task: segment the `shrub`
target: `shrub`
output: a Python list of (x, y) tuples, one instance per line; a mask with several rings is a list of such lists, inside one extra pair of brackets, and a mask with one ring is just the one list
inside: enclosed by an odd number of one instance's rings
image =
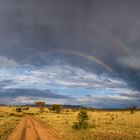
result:
[(21, 107), (17, 107), (16, 110), (16, 112), (22, 112), (22, 108)]
[(67, 113), (70, 112), (68, 109), (66, 111)]
[(30, 115), (34, 115), (34, 113), (28, 112), (27, 112), (23, 114)]
[(24, 107), (23, 110), (27, 111), (28, 109), (29, 111), (29, 107)]
[(133, 114), (134, 114), (135, 110), (136, 112), (137, 107), (135, 106), (131, 106), (133, 107), (129, 107), (130, 113)]
[(87, 112), (83, 110), (81, 110), (78, 115), (77, 117), (78, 121), (73, 123), (73, 124), (72, 128), (77, 129), (85, 129), (89, 128), (89, 124), (88, 120), (89, 118)]
[(58, 104), (54, 104), (48, 109), (51, 111), (53, 111), (57, 113), (60, 113), (62, 109), (62, 106)]

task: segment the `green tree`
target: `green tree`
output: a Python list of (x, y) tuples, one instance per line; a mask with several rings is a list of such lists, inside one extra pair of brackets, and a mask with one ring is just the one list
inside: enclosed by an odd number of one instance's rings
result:
[(60, 113), (62, 109), (62, 106), (58, 104), (55, 104), (51, 105), (50, 109), (49, 107), (50, 111), (53, 111), (57, 113)]
[(46, 102), (38, 101), (36, 102), (35, 103), (35, 104), (38, 108), (39, 106), (40, 112), (43, 112), (44, 111), (45, 103)]
[(137, 107), (135, 106), (131, 106), (133, 107), (129, 107), (130, 113), (133, 114), (134, 114), (135, 110), (136, 112)]

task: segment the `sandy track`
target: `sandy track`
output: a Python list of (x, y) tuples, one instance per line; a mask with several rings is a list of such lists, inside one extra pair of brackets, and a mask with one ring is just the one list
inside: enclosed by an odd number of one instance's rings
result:
[(34, 119), (29, 117), (26, 117), (22, 119), (20, 123), (19, 123), (15, 129), (15, 131), (10, 135), (9, 136), (7, 140), (62, 140), (62, 138), (55, 133), (53, 129), (49, 126), (48, 126), (45, 124)]

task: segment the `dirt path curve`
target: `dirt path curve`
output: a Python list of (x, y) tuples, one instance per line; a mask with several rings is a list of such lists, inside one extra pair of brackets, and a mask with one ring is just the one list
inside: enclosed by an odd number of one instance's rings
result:
[(15, 131), (10, 135), (9, 136), (7, 140), (62, 140), (62, 138), (56, 134), (54, 130), (49, 126), (48, 126), (42, 122), (36, 120), (30, 117), (24, 117), (21, 121), (17, 126), (15, 129)]

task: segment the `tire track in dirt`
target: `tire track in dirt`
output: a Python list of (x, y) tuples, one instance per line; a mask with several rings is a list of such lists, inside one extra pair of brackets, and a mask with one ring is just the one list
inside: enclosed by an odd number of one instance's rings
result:
[[(16, 133), (11, 133), (13, 134), (9, 136), (7, 140), (24, 140), (25, 139), (26, 129), (26, 125), (27, 121), (24, 117), (19, 124), (17, 126), (15, 130)], [(18, 133), (17, 134), (17, 132), (18, 132)]]
[(40, 140), (39, 136), (36, 131), (33, 124), (31, 119), (27, 119), (26, 131), (25, 140)]
[(10, 134), (7, 140), (62, 140), (62, 137), (58, 136), (52, 128), (44, 124), (39, 121), (37, 121), (37, 120), (30, 117), (26, 117), (21, 120), (21, 122), (16, 126), (18, 127), (16, 127), (14, 132)]
[[(46, 126), (41, 124), (37, 121), (33, 120), (35, 127), (37, 131), (38, 132), (41, 139), (42, 140), (47, 140), (49, 137), (49, 140), (55, 140), (56, 136), (57, 137), (55, 133), (52, 133), (52, 129), (51, 131), (50, 128), (47, 128), (47, 132), (49, 133), (46, 133), (46, 128), (45, 130)], [(43, 135), (44, 134), (46, 135)]]

